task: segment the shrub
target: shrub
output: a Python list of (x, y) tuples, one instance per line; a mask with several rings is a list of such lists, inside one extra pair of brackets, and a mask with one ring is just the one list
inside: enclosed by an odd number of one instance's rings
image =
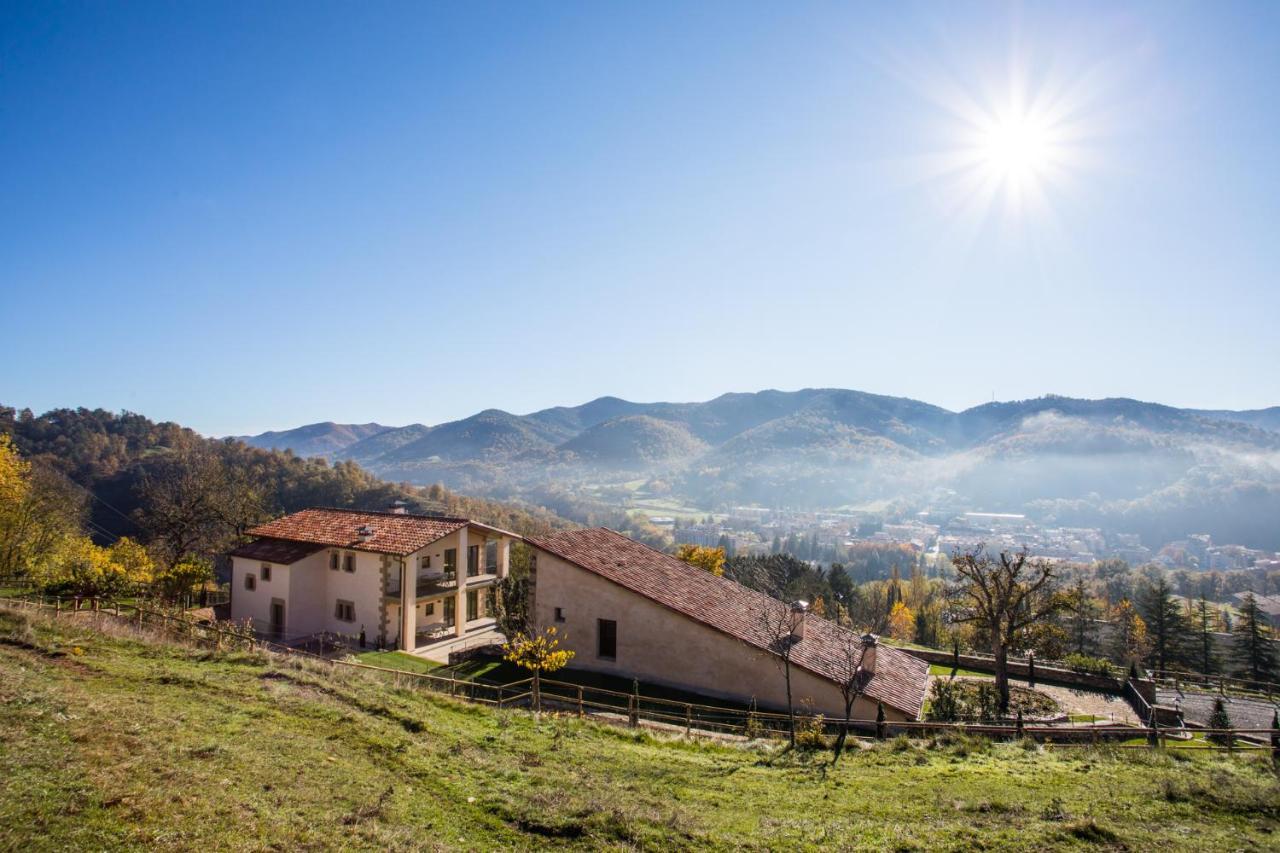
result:
[(1081, 654), (1072, 653), (1066, 656), (1063, 661), (1071, 671), (1081, 674), (1110, 677), (1114, 674), (1114, 667), (1108, 660)]
[(825, 733), (825, 722), (823, 714), (815, 714), (802, 717), (797, 720), (796, 745), (799, 749), (812, 750), (826, 749), (828, 745)]

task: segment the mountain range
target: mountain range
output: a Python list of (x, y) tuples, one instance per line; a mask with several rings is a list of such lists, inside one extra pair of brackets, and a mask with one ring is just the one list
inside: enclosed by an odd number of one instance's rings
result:
[(552, 490), (599, 490), (644, 478), (650, 492), (665, 492), (700, 507), (715, 508), (741, 503), (816, 509), (846, 506), (925, 506), (942, 502), (992, 510), (1024, 511), (1063, 524), (1102, 524), (1168, 538), (1203, 529), (1245, 544), (1277, 542), (1280, 531), (1280, 407), (1249, 411), (1183, 409), (1124, 398), (1090, 400), (1051, 396), (1022, 401), (989, 403), (956, 413), (918, 400), (840, 389), (729, 393), (700, 403), (636, 403), (612, 397), (520, 415), (490, 408), (464, 419), (435, 425), (318, 424), (243, 438), (249, 444), (358, 463), (383, 477), (419, 483), (437, 482), (482, 495), (536, 499)]

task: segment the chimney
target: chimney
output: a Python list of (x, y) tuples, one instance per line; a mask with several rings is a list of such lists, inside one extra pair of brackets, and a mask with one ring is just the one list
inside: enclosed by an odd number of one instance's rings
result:
[(797, 600), (791, 604), (791, 632), (792, 642), (799, 642), (804, 639), (805, 627), (809, 606), (808, 602), (803, 600)]
[(402, 500), (395, 500), (389, 508), (389, 511), (394, 514), (402, 515), (407, 514), (407, 503)]
[(371, 525), (365, 524), (359, 527), (357, 531), (358, 538), (362, 542), (369, 542), (374, 536), (374, 529)]
[(863, 649), (860, 665), (863, 671), (869, 675), (875, 672), (876, 655), (878, 642), (878, 636), (872, 633), (866, 633), (861, 638)]

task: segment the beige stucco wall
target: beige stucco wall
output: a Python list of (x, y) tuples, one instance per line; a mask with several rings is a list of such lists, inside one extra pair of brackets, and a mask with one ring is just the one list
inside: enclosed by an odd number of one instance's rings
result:
[[(285, 634), (291, 638), (322, 632), (357, 635), (363, 626), (369, 644), (376, 643), (382, 620), (382, 566), (385, 558), (391, 579), (399, 575), (402, 559), (371, 552), (340, 549), (324, 549), (291, 565), (272, 564), (272, 580), (265, 582), (260, 579), (262, 561), (232, 557), (232, 587), (231, 618), (238, 620), (252, 619), (255, 628), (265, 631), (269, 627), (271, 599), (282, 599), (285, 604)], [(442, 567), (445, 548), (459, 548), (460, 532), (456, 532), (403, 559), (412, 577), (416, 574), (419, 556), (432, 555), (432, 572)], [(461, 550), (458, 556), (459, 572), (469, 589), (491, 587), (499, 575), (487, 574), (466, 578), (466, 552)], [(392, 643), (400, 634), (398, 598), (387, 602), (386, 641)], [(435, 613), (427, 617), (425, 600), (417, 606), (417, 627), (443, 620), (443, 598), (435, 598)], [(337, 600), (352, 601), (356, 614), (353, 623), (337, 619), (335, 615)], [(498, 540), (500, 570), (507, 566), (511, 538), (490, 533), (488, 538)], [(484, 529), (468, 528), (468, 543), (482, 545), (481, 568), (483, 573)], [(355, 573), (343, 571), (341, 557), (346, 554), (355, 555)], [(251, 573), (258, 579), (255, 591), (244, 589), (244, 576)], [(475, 628), (492, 622), (491, 618), (483, 617), (466, 623), (466, 627)], [(339, 569), (330, 569), (330, 553), (339, 553)], [(458, 614), (465, 619), (465, 594)]]
[[(786, 709), (785, 677), (778, 658), (546, 552), (538, 548), (533, 609), (537, 627), (557, 626), (562, 646), (576, 652), (571, 667), (627, 677), (717, 697), (746, 701), (755, 698), (762, 709)], [(798, 709), (807, 700), (814, 710), (831, 717), (843, 717), (843, 700), (837, 684), (792, 666), (792, 694)], [(617, 621), (617, 655), (614, 661), (597, 656), (597, 619)], [(876, 702), (860, 697), (852, 713), (855, 719), (875, 719)], [(902, 713), (886, 706), (886, 716), (892, 720), (906, 719)], [(555, 607), (562, 607), (564, 622), (555, 621)]]

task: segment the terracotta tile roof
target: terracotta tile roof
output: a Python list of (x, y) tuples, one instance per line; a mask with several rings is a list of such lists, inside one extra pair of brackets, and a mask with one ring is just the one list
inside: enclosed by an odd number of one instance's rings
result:
[[(308, 508), (277, 519), (249, 530), (248, 535), (316, 544), (323, 547), (335, 547), (405, 556), (467, 525), (466, 519), (329, 508)], [(363, 542), (358, 531), (365, 524), (374, 530), (373, 537)]]
[[(774, 640), (761, 613), (783, 614), (790, 605), (731, 580), (718, 577), (644, 545), (607, 528), (594, 528), (525, 539), (531, 544), (646, 597), (673, 610), (763, 650), (771, 650)], [(928, 684), (928, 663), (880, 642), (876, 647), (874, 670), (863, 691), (866, 696), (915, 718), (921, 713)], [(804, 638), (793, 648), (791, 662), (823, 678), (841, 682), (847, 642), (860, 642), (858, 635), (824, 618), (811, 616), (806, 620)]]
[(240, 546), (230, 552), (230, 556), (284, 565), (290, 565), (324, 548), (323, 545), (305, 542), (295, 542), (278, 539), (264, 538)]

